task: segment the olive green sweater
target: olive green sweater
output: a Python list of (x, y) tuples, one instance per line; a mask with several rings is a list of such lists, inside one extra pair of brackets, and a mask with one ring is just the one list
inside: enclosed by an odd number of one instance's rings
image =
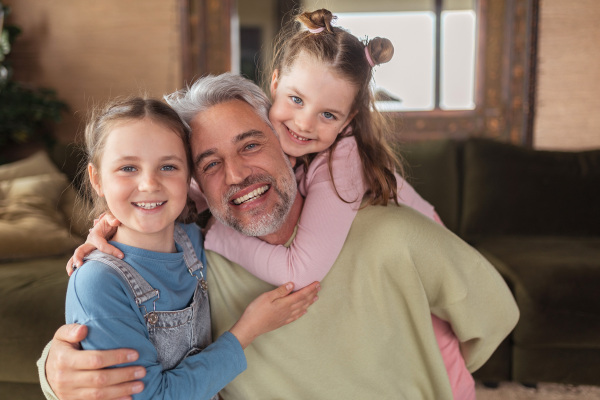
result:
[[(340, 255), (322, 284), (319, 299), (303, 317), (289, 325), (259, 337), (245, 351), (249, 367), (221, 392), (225, 400), (268, 399), (423, 399), (440, 400), (453, 398), (446, 372), (431, 325), (431, 313), (450, 322), (461, 344), (461, 349), (470, 372), (480, 367), (515, 326), (519, 314), (514, 300), (505, 282), (488, 261), (454, 234), (407, 207), (370, 206), (359, 211)], [(218, 336), (233, 325), (250, 302), (261, 293), (273, 288), (217, 254), (208, 252), (211, 311), (214, 337)]]

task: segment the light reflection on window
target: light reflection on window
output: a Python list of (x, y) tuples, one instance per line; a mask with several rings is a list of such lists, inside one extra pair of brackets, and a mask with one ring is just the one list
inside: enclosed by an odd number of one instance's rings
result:
[[(338, 13), (338, 24), (360, 38), (380, 36), (390, 39), (394, 45), (395, 53), (390, 62), (376, 67), (375, 74), (375, 89), (378, 100), (377, 107), (382, 111), (426, 111), (435, 109), (435, 13), (426, 11), (413, 12), (361, 13)], [(440, 85), (440, 108), (447, 110), (474, 109), (475, 12), (471, 11), (443, 11), (442, 16), (442, 37)]]
[(440, 108), (446, 110), (475, 109), (474, 95), (475, 35), (476, 31), (474, 11), (442, 11), (441, 38), (442, 42), (440, 100)]

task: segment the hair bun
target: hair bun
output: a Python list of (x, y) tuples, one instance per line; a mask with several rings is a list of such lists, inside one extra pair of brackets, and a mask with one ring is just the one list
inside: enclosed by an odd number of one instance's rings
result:
[(307, 27), (308, 29), (313, 30), (323, 28), (329, 32), (333, 34), (333, 30), (331, 26), (331, 22), (337, 18), (330, 11), (326, 9), (321, 9), (311, 12), (305, 12), (299, 15), (296, 19)]
[(394, 53), (394, 48), (392, 43), (389, 39), (385, 38), (375, 37), (367, 43), (366, 47), (367, 47), (369, 54), (375, 65), (377, 65), (389, 62), (392, 58)]

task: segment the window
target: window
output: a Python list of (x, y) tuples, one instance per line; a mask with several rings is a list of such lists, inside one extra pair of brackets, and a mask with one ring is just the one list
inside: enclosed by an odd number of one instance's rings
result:
[(430, 10), (412, 10), (392, 12), (357, 12), (337, 13), (338, 19), (337, 24), (347, 29), (359, 38), (380, 36), (390, 39), (394, 45), (395, 54), (390, 62), (377, 67), (375, 71), (376, 96), (378, 100), (377, 107), (384, 111), (475, 110), (475, 81), (476, 17), (474, 1), (461, 1), (437, 0), (434, 4), (430, 4)]

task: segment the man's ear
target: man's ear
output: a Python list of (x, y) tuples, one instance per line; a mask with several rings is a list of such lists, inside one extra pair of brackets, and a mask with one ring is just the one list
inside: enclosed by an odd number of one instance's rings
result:
[(100, 197), (104, 197), (100, 181), (100, 177), (97, 169), (92, 163), (88, 163), (88, 173), (91, 184), (93, 188)]
[(271, 96), (272, 100), (275, 96), (276, 91), (278, 84), (278, 71), (276, 68), (273, 72), (272, 79), (270, 86)]

